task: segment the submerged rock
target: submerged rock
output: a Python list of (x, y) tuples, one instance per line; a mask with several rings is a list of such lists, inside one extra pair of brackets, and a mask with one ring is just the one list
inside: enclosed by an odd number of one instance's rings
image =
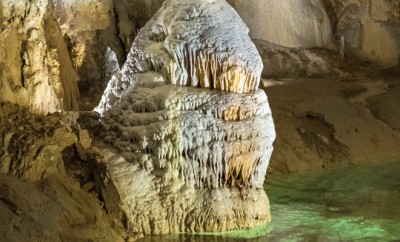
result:
[(98, 172), (104, 183), (103, 194), (108, 211), (123, 220), (127, 229), (137, 234), (162, 234), (176, 232), (222, 231), (245, 228), (268, 222), (270, 218), (268, 198), (262, 188), (275, 137), (274, 125), (265, 92), (258, 89), (262, 67), (262, 61), (249, 37), (247, 28), (233, 9), (223, 0), (192, 0), (183, 2), (176, 0), (167, 0), (159, 11), (140, 32), (133, 45), (127, 60), (121, 71), (112, 78), (97, 109), (103, 115), (102, 122), (101, 139), (112, 145), (98, 144)]

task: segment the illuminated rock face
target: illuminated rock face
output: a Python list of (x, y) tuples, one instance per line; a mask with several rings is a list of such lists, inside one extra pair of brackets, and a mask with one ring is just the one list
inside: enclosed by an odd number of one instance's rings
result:
[(76, 81), (79, 77), (74, 70), (61, 32), (56, 20), (52, 16), (52, 10), (51, 2), (46, 0), (42, 1), (11, 1), (9, 0), (0, 2), (0, 22), (1, 26), (0, 39), (0, 102), (10, 102), (27, 108), (32, 112), (36, 114), (47, 114), (62, 110), (78, 110), (79, 106), (78, 104), (79, 94)]
[(141, 82), (135, 89), (128, 93), (116, 107), (106, 114), (104, 121), (105, 130), (103, 134), (105, 140), (111, 143), (120, 150), (127, 161), (140, 164), (150, 172), (154, 170), (162, 170), (166, 173), (162, 175), (167, 179), (179, 178), (183, 182), (198, 187), (216, 188), (226, 186), (243, 186), (261, 188), (263, 184), (266, 170), (272, 150), (272, 142), (274, 138), (274, 128), (268, 102), (264, 91), (260, 90), (246, 94), (238, 94), (171, 85), (159, 85), (155, 87), (143, 87)]
[(96, 111), (102, 113), (120, 99), (126, 88), (138, 82), (138, 76), (134, 73), (153, 72), (162, 73), (166, 83), (242, 93), (256, 90), (259, 84), (260, 76), (263, 67), (261, 59), (256, 49), (248, 36), (248, 29), (234, 10), (224, 2), (218, 1), (211, 3), (203, 1), (198, 2), (190, 1), (183, 3), (168, 1), (156, 14), (139, 33), (129, 54), (128, 59), (122, 70), (120, 75), (116, 75), (109, 83), (101, 102)]
[(133, 39), (138, 27), (131, 21), (128, 15), (125, 0), (62, 0), (53, 0), (54, 12), (54, 16), (57, 20), (69, 49), (69, 54), (74, 68), (79, 76), (78, 86), (81, 94), (80, 103), (81, 110), (92, 110), (98, 103), (107, 83), (112, 75), (119, 69), (120, 65), (125, 61), (126, 53), (132, 45)]
[(150, 22), (142, 29), (134, 43), (127, 61), (120, 72), (112, 78), (97, 110), (103, 114), (102, 139), (113, 146), (113, 150), (99, 144), (99, 165), (104, 184), (103, 194), (108, 211), (127, 220), (127, 227), (132, 233), (161, 234), (176, 232), (222, 231), (245, 228), (265, 223), (270, 220), (268, 199), (262, 188), (272, 150), (272, 144), (275, 138), (274, 126), (266, 94), (258, 88), (262, 66), (262, 61), (247, 34), (248, 30), (235, 12), (225, 1), (193, 0), (188, 1), (168, 0)]

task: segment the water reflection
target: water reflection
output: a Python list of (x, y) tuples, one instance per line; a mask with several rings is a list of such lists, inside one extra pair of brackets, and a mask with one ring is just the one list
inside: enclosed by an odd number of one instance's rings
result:
[(151, 236), (138, 240), (146, 242), (154, 241), (181, 242), (192, 241), (196, 242), (221, 241), (225, 242), (248, 241), (254, 242), (265, 241), (387, 241), (400, 241), (400, 162), (392, 162), (384, 165), (365, 167), (351, 167), (316, 173), (301, 174), (269, 179), (265, 187), (271, 202), (271, 209), (273, 221), (268, 225), (253, 229), (220, 234), (212, 234), (190, 235), (186, 234), (162, 236)]

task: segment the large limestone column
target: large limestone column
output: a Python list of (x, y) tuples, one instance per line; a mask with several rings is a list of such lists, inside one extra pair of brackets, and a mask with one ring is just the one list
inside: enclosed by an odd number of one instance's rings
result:
[(133, 233), (146, 234), (161, 234), (179, 232), (223, 231), (256, 226), (270, 221), (269, 203), (263, 185), (275, 137), (274, 125), (265, 92), (258, 89), (263, 62), (248, 35), (248, 29), (233, 9), (223, 0), (167, 0), (156, 14), (139, 33), (133, 45), (127, 60), (120, 73), (116, 74), (110, 82), (97, 109), (102, 115), (103, 128), (100, 137), (105, 143), (97, 144), (99, 176), (104, 184), (103, 195), (108, 211), (124, 221), (127, 229)]

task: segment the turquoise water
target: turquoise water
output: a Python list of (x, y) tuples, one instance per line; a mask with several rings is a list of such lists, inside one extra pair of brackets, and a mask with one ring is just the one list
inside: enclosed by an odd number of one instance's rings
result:
[(317, 173), (299, 174), (282, 177), (268, 178), (265, 187), (271, 203), (272, 222), (267, 225), (249, 230), (236, 231), (227, 233), (190, 235), (186, 234), (146, 237), (138, 241), (269, 241), (350, 241), (400, 241), (400, 161), (379, 166), (361, 167), (349, 167)]

